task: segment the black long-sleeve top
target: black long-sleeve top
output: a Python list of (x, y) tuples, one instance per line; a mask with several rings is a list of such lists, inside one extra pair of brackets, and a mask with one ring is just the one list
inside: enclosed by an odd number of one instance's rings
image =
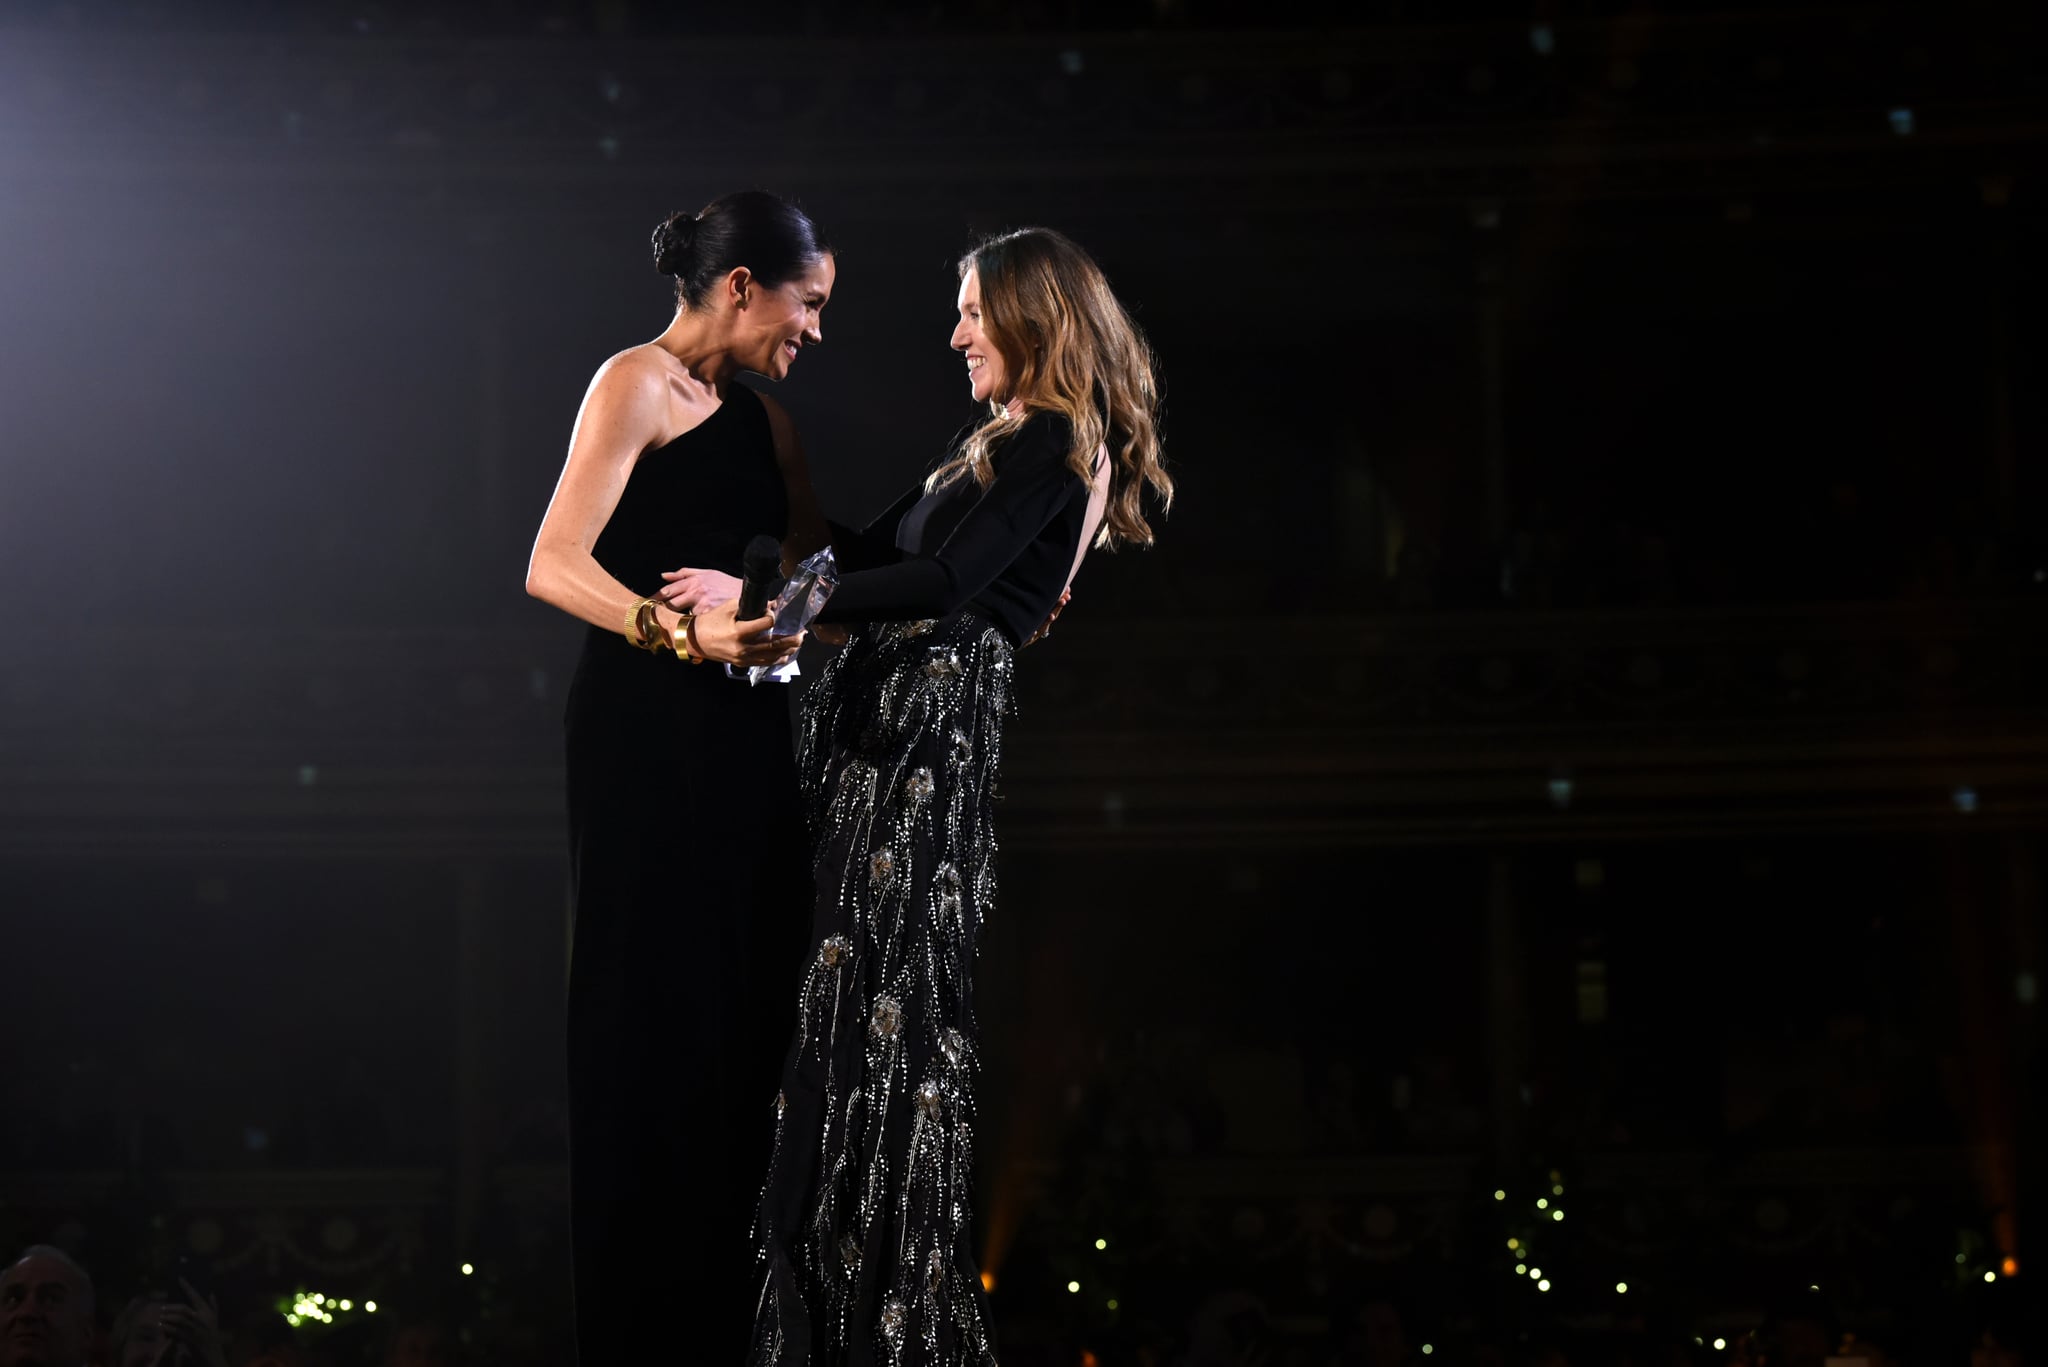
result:
[(986, 615), (1014, 644), (1026, 640), (1050, 614), (1068, 580), (1085, 527), (1089, 488), (1067, 463), (1072, 438), (1070, 423), (1057, 413), (1035, 413), (992, 454), (994, 477), (986, 489), (967, 474), (928, 494), (918, 484), (860, 532), (832, 523), (833, 546), (842, 575), (818, 619), (826, 623), (940, 619), (968, 606)]

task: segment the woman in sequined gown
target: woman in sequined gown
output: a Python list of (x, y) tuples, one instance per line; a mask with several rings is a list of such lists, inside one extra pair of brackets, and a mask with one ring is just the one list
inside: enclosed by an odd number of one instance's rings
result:
[(1088, 544), (1150, 543), (1143, 492), (1171, 500), (1154, 426), (1156, 396), (1150, 352), (1091, 258), (1059, 233), (1029, 228), (985, 241), (960, 261), (959, 322), (952, 339), (987, 418), (956, 441), (943, 464), (864, 532), (832, 528), (843, 576), (820, 621), (846, 624), (846, 643), (807, 694), (797, 763), (811, 832), (815, 896), (810, 955), (777, 1107), (777, 1135), (758, 1225), (754, 1367), (993, 1363), (987, 1307), (969, 1231), (976, 1047), (971, 981), (978, 933), (995, 891), (994, 801), (1015, 656), (1055, 615)]
[[(638, 599), (659, 593), (674, 566), (694, 563), (736, 572), (751, 536), (775, 534), (790, 554), (807, 553), (826, 538), (787, 415), (736, 377), (744, 370), (784, 379), (801, 348), (820, 341), (820, 314), (833, 285), (834, 263), (807, 217), (775, 197), (748, 191), (671, 218), (655, 231), (656, 267), (676, 278), (676, 314), (661, 337), (613, 356), (592, 380), (529, 566), (528, 591), (588, 623), (565, 714), (573, 926), (568, 1008), (571, 1230), (578, 1351), (582, 1367), (623, 1367), (674, 1360), (674, 1330), (662, 1307), (686, 1287), (694, 1332), (710, 1357), (737, 1358), (749, 1335), (749, 1281), (723, 1252), (752, 1222), (754, 1193), (729, 1179), (734, 1167), (757, 1167), (770, 1152), (764, 1102), (775, 1093), (781, 1049), (773, 1040), (805, 948), (789, 907), (805, 888), (786, 868), (781, 835), (798, 820), (786, 694), (728, 679), (720, 667), (636, 647), (624, 634)], [(766, 620), (737, 624), (731, 605), (698, 616), (686, 643), (708, 660), (766, 664), (792, 649), (766, 637)], [(671, 641), (680, 619), (664, 607), (656, 620)]]

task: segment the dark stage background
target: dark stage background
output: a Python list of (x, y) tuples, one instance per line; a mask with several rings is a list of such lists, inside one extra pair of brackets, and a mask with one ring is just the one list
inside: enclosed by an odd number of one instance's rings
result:
[[(578, 628), (520, 592), (525, 559), (590, 372), (669, 316), (644, 243), (663, 214), (751, 184), (799, 197), (840, 250), (824, 341), (775, 392), (800, 421), (827, 508), (855, 517), (884, 505), (971, 415), (949, 336), (956, 254), (982, 230), (1045, 222), (1091, 247), (1162, 353), (1177, 503), (1156, 550), (1091, 560), (1056, 633), (1024, 657), (1006, 781), (1004, 891), (981, 964), (990, 1060), (978, 1210), (1006, 1363), (1723, 1363), (1760, 1327), (1772, 1361), (1807, 1367), (1846, 1330), (1893, 1362), (2001, 1367), (2038, 1326), (2043, 885), (2048, 805), (2048, 517), (2042, 446), (2048, 71), (2038, 6), (1312, 5), (767, 6), (718, 14), (616, 1), (572, 6), (10, 4), (0, 16), (0, 916), (10, 1031), (0, 1075), (0, 1241), (63, 1243), (95, 1273), (105, 1316), (190, 1254), (212, 1266), (230, 1324), (287, 1311), (307, 1363), (568, 1362), (561, 1008), (565, 939), (558, 721)], [(717, 966), (677, 963), (678, 995)]]

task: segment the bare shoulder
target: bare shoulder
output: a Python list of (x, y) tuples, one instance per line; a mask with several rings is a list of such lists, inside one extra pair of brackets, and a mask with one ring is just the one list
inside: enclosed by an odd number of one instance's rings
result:
[(676, 364), (660, 348), (650, 344), (641, 344), (616, 353), (599, 367), (592, 380), (591, 391), (622, 399), (635, 395), (667, 396)]
[(665, 350), (650, 343), (629, 348), (610, 357), (597, 371), (586, 399), (586, 407), (619, 414), (630, 427), (645, 436), (644, 446), (663, 446), (699, 425), (717, 409), (719, 403), (710, 387), (698, 381)]

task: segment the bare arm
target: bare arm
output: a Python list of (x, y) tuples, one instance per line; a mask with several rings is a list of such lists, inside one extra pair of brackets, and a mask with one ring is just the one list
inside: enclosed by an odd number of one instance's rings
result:
[(593, 378), (577, 417), (567, 458), (532, 549), (526, 579), (527, 593), (585, 621), (610, 630), (620, 630), (639, 596), (605, 571), (594, 559), (593, 546), (615, 510), (638, 457), (659, 441), (669, 420), (669, 383), (658, 364), (625, 353), (607, 362)]
[[(665, 369), (653, 358), (629, 352), (615, 357), (600, 369), (587, 392), (572, 435), (569, 453), (534, 544), (526, 578), (527, 593), (602, 629), (623, 632), (626, 618), (641, 597), (604, 570), (591, 552), (613, 513), (639, 456), (670, 435), (670, 387)], [(768, 648), (764, 629), (752, 643), (720, 621), (719, 630), (698, 633), (703, 652), (712, 658), (747, 664), (772, 662), (787, 653), (783, 642)], [(656, 616), (663, 630), (673, 630), (680, 617), (675, 611), (657, 607)]]

